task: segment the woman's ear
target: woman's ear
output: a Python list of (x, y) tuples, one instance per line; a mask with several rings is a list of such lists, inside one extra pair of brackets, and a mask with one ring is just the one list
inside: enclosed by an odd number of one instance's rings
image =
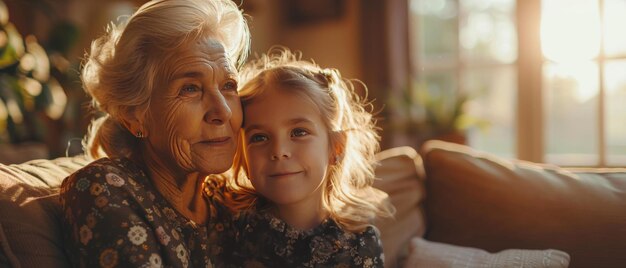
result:
[(341, 130), (339, 131), (332, 131), (329, 138), (330, 142), (329, 163), (334, 164), (338, 164), (344, 156), (347, 139), (346, 131)]
[(134, 136), (138, 138), (142, 138), (147, 137), (148, 133), (147, 129), (145, 127), (144, 123), (145, 121), (146, 109), (142, 109), (138, 107), (133, 107), (124, 112), (120, 113), (120, 120), (124, 127)]

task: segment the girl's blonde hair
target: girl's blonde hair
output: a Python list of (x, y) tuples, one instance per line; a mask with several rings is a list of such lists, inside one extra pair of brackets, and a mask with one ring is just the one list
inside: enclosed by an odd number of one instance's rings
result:
[(135, 111), (146, 111), (149, 105), (153, 89), (163, 83), (163, 78), (168, 76), (168, 60), (175, 56), (175, 50), (186, 44), (205, 41), (210, 37), (216, 37), (220, 39), (230, 60), (240, 66), (244, 62), (249, 50), (250, 36), (248, 27), (243, 14), (231, 0), (154, 0), (143, 5), (125, 21), (118, 24), (111, 23), (104, 35), (92, 42), (90, 52), (86, 56), (81, 75), (85, 90), (93, 98), (92, 105), (106, 115), (93, 121), (88, 134), (83, 143), (87, 154), (94, 158), (106, 156), (113, 157), (129, 157), (137, 152), (139, 140), (119, 123), (122, 115)]
[[(240, 81), (244, 81), (240, 91), (243, 107), (270, 88), (278, 90), (289, 90), (307, 97), (316, 105), (329, 132), (330, 151), (336, 153), (336, 162), (331, 164), (323, 189), (323, 205), (333, 219), (346, 229), (354, 231), (364, 230), (376, 216), (392, 216), (394, 209), (386, 199), (386, 193), (373, 188), (375, 155), (379, 148), (379, 137), (371, 114), (365, 109), (370, 106), (355, 91), (351, 81), (342, 78), (338, 70), (321, 68), (314, 63), (300, 60), (300, 55), (292, 53), (285, 48), (278, 48), (246, 65), (240, 73)], [(260, 209), (271, 204), (256, 192), (245, 175), (245, 162), (241, 145), (233, 166), (234, 176), (226, 177), (232, 180), (230, 186), (234, 188), (236, 198), (226, 202), (232, 210), (237, 211), (251, 208)], [(241, 134), (240, 145), (243, 141), (243, 134)]]

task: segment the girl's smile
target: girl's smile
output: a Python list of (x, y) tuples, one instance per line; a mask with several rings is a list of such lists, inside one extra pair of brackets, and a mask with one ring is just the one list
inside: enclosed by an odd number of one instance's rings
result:
[(255, 189), (278, 206), (296, 206), (300, 209), (314, 210), (320, 206), (322, 193), (320, 186), (324, 184), (330, 157), (330, 149), (328, 131), (316, 106), (305, 96), (289, 89), (275, 88), (269, 88), (252, 103), (246, 105), (244, 113), (244, 151), (247, 161), (248, 174)]

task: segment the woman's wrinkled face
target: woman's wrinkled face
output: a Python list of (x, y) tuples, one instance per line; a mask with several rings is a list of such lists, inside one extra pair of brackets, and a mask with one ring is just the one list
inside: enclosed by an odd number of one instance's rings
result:
[(177, 50), (167, 62), (167, 69), (172, 71), (162, 86), (158, 85), (154, 89), (147, 115), (147, 126), (148, 151), (174, 172), (188, 173), (196, 171), (213, 174), (224, 172), (231, 166), (237, 146), (237, 137), (242, 121), (242, 111), (237, 89), (237, 72), (225, 52), (223, 45), (216, 39), (208, 39), (186, 45)]

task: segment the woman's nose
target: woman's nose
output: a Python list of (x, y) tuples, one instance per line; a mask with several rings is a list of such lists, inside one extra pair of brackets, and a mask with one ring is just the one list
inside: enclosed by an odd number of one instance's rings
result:
[(224, 124), (230, 120), (232, 113), (227, 101), (221, 93), (222, 92), (217, 91), (209, 94), (207, 94), (205, 102), (207, 106), (207, 109), (205, 114), (204, 119), (207, 123), (220, 125)]

